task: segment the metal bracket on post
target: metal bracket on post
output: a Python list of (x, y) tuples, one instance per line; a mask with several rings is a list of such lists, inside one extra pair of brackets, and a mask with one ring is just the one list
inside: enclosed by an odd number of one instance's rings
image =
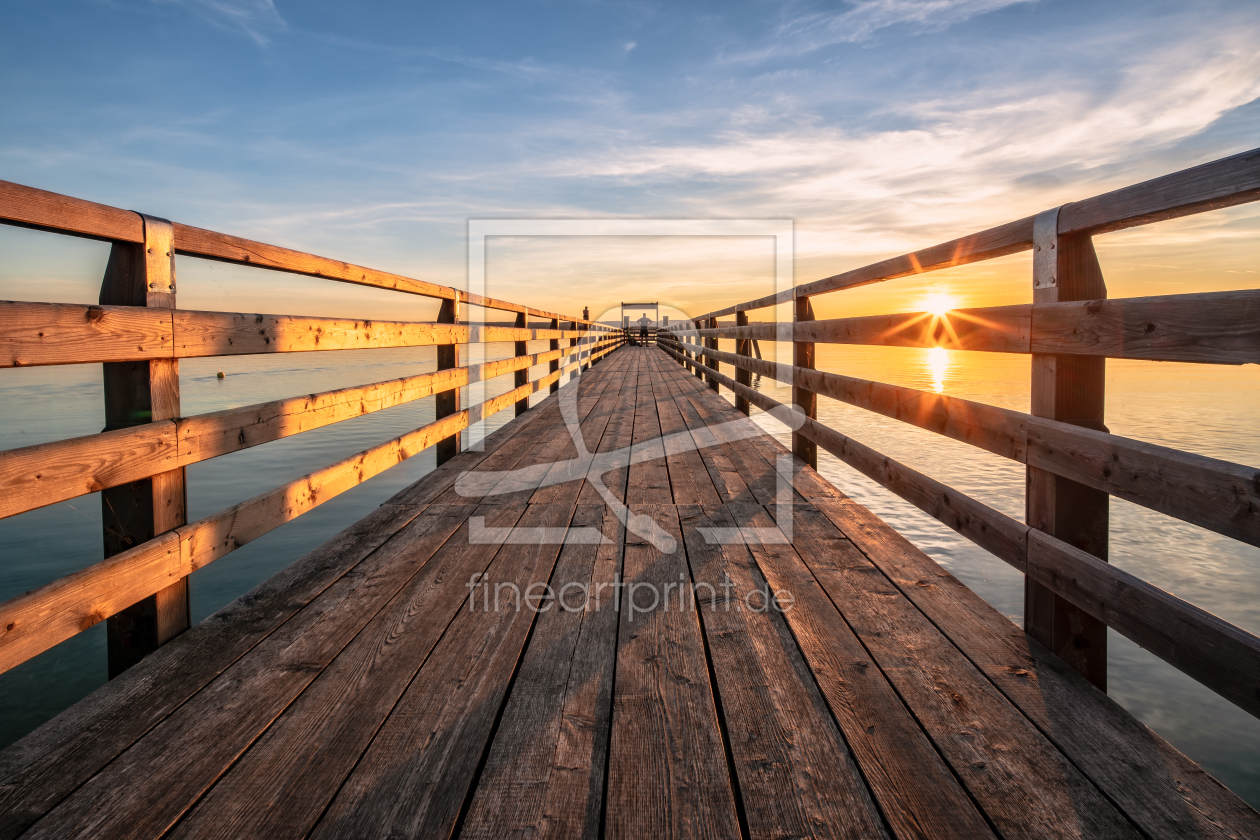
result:
[(1034, 225), (1033, 283), (1035, 288), (1057, 288), (1058, 278), (1058, 219), (1060, 206), (1039, 213), (1035, 218)]

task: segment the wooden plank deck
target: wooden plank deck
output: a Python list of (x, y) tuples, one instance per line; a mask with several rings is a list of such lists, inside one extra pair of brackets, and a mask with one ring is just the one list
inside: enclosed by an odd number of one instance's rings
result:
[[(780, 444), (763, 434), (732, 440), (743, 416), (657, 349), (624, 347), (580, 379), (572, 421), (581, 423), (579, 447), (554, 395), (492, 436), (483, 451), (461, 454), (316, 551), (166, 646), (0, 755), (0, 837), (530, 837), (1163, 838), (1260, 836), (1260, 815), (1052, 656), (883, 522), (804, 467), (793, 473), (792, 543), (715, 544), (705, 529), (774, 528)], [(603, 542), (513, 538), (502, 544), (486, 537), (486, 528), (549, 529), (548, 535), (603, 533)], [(652, 540), (617, 517), (621, 504), (664, 532)], [(470, 498), (458, 479), (468, 472), (503, 474)], [(602, 455), (598, 468), (572, 478), (565, 464), (589, 452)], [(789, 592), (780, 609), (766, 602), (765, 591)], [(560, 598), (535, 611), (546, 585)]]

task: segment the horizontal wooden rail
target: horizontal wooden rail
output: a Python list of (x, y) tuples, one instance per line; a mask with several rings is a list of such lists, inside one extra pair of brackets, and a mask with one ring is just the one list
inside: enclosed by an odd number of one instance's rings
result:
[(1056, 474), (1126, 500), (1253, 545), (1260, 545), (1260, 469), (1191, 453), (973, 401), (811, 369), (779, 364), (682, 342), (677, 348), (722, 362), (898, 420)]
[(575, 338), (592, 334), (579, 331), (415, 322), (356, 320), (313, 317), (48, 303), (0, 302), (0, 367), (10, 367), (255, 354), (421, 346)]
[[(1058, 230), (1060, 235), (1079, 233), (1098, 234), (1254, 201), (1260, 198), (1260, 148), (1063, 206), (1059, 213)], [(782, 292), (701, 315), (697, 319), (715, 318), (790, 302), (799, 297), (806, 297), (990, 259), (1032, 248), (1034, 216), (1030, 216), (974, 234), (808, 283)]]
[(557, 359), (585, 359), (588, 354), (610, 346), (613, 338), (600, 343), (487, 362), (482, 364), (285, 399), (14, 449), (0, 452), (0, 519), (279, 439), (416, 400)]
[[(803, 418), (799, 432), (846, 463), (1034, 579), (1251, 714), (1260, 718), (1260, 638), (1074, 547), (1038, 531), (912, 469), (812, 419)], [(784, 410), (783, 404), (687, 357), (672, 346), (664, 349), (687, 367), (696, 367), (765, 411)]]
[[(174, 242), (177, 254), (403, 292), (439, 299), (455, 300), (496, 310), (519, 312), (543, 318), (594, 324), (584, 320), (487, 297), (469, 295), (453, 288), (344, 262), (174, 222)], [(0, 180), (0, 222), (26, 227), (106, 241), (143, 243), (144, 230), (140, 215), (134, 212)]]
[[(939, 348), (1014, 353), (1072, 354), (1155, 361), (1228, 364), (1260, 363), (1260, 289), (1224, 292), (1023, 305), (952, 310), (943, 317), (923, 312), (823, 320), (796, 324), (794, 340), (827, 343)], [(780, 340), (780, 324), (772, 323), (674, 331), (679, 334), (736, 339)]]
[[(10, 669), (103, 620), (389, 468), (506, 407), (584, 364), (580, 359), (529, 384), (385, 442), (205, 518), (189, 524), (0, 605), (0, 673)], [(616, 349), (610, 346), (592, 355), (596, 359)]]

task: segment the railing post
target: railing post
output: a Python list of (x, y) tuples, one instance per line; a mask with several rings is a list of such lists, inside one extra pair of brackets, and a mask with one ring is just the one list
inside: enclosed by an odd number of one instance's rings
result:
[[(552, 359), (549, 364), (549, 373), (556, 373), (560, 368), (560, 363), (559, 359)], [(559, 339), (554, 338), (549, 341), (549, 349), (553, 351), (560, 349), (560, 343)], [(549, 393), (555, 393), (559, 390), (560, 386), (558, 379), (549, 385)], [(552, 330), (559, 330), (559, 323), (558, 319), (551, 319), (548, 327)]]
[[(1029, 466), (1027, 470), (1026, 523), (1032, 527), (1052, 535), (1104, 561), (1108, 560), (1109, 494)], [(1047, 647), (1098, 688), (1107, 691), (1107, 626), (1031, 578), (1025, 578), (1025, 632)], [(1104, 423), (1105, 357), (1098, 356), (1032, 354), (1031, 414), (1106, 432)], [(1057, 208), (1038, 215), (1034, 227), (1034, 303), (1106, 299), (1107, 293), (1102, 271), (1089, 235), (1059, 236)]]
[[(799, 297), (794, 300), (793, 362), (796, 367), (812, 369), (815, 367), (815, 344), (811, 342), (796, 341), (795, 325), (801, 323), (815, 320), (810, 297)], [(802, 461), (812, 468), (817, 469), (817, 444), (795, 431), (791, 434), (793, 453)], [(817, 419), (817, 396), (814, 392), (793, 386), (793, 401), (810, 419)]]
[[(514, 380), (514, 386), (519, 387), (529, 383), (529, 368), (515, 371)], [(528, 411), (529, 405), (529, 398), (527, 397), (515, 403), (515, 416), (519, 417)], [(516, 341), (514, 345), (514, 355), (520, 357), (528, 354), (528, 346), (526, 341)], [(528, 327), (526, 313), (517, 313), (515, 324), (516, 329), (524, 329)]]
[[(578, 338), (569, 338), (569, 348), (572, 349), (578, 345)], [(578, 327), (578, 321), (570, 321), (569, 323), (571, 331), (577, 331)], [(566, 363), (572, 363), (574, 357), (569, 357)], [(572, 378), (572, 374), (570, 374), (571, 380)]]
[[(706, 339), (705, 346), (709, 349), (718, 350), (718, 338), (714, 336)], [(708, 380), (709, 388), (715, 392), (719, 392), (719, 383), (717, 379), (709, 375)], [(719, 362), (715, 359), (710, 359), (705, 363), (715, 371), (719, 369)], [(716, 330), (718, 326), (717, 318), (709, 318), (707, 322), (710, 329)]]
[[(698, 352), (692, 351), (691, 356), (698, 366), (694, 369), (694, 373), (697, 378), (704, 379), (704, 373), (699, 369), (698, 364), (702, 362), (702, 355)], [(701, 328), (701, 320), (693, 320), (693, 325), (697, 331)], [(697, 344), (703, 345), (704, 339), (697, 335), (696, 340)]]
[[(747, 339), (740, 338), (735, 341), (735, 351), (737, 355), (744, 357), (750, 356), (750, 346), (751, 342)], [(751, 372), (745, 368), (739, 367), (735, 373), (736, 382), (751, 388)], [(746, 398), (737, 394), (735, 402), (736, 409), (746, 415), (750, 415), (750, 404)], [(748, 316), (746, 311), (736, 311), (736, 327), (748, 327)]]
[[(101, 491), (105, 557), (110, 557), (186, 523), (185, 469), (179, 468), (139, 481)], [(175, 307), (175, 274), (172, 224), (165, 220), (144, 216), (144, 244), (118, 243), (113, 244), (98, 300), (103, 305), (119, 305), (170, 309)], [(176, 358), (146, 361), (103, 363), (106, 431), (180, 417), (179, 368)], [(190, 626), (188, 582), (186, 577), (107, 619), (108, 677), (113, 678)]]
[[(440, 419), (458, 413), (460, 409), (460, 389), (453, 389), (435, 395), (435, 419)], [(438, 442), (435, 447), (437, 465), (441, 465), (460, 453), (460, 432)], [(437, 370), (453, 369), (459, 366), (458, 344), (437, 345)], [(443, 299), (437, 319), (438, 323), (451, 324), (460, 324), (460, 306), (457, 291), (455, 299)]]

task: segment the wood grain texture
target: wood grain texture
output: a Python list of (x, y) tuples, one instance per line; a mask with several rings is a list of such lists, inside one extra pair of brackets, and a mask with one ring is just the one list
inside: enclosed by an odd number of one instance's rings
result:
[(94, 306), (4, 301), (0, 303), (0, 367), (15, 367), (171, 358), (173, 350), (171, 311), (133, 306)]
[(846, 498), (818, 479), (803, 487), (803, 492), (905, 596), (916, 605), (1021, 711), (1148, 835), (1162, 839), (1245, 837), (1260, 833), (1260, 815), (1025, 633), (956, 578), (862, 505)]
[(1069, 353), (1144, 360), (1226, 364), (1260, 363), (1260, 289), (1226, 292), (1117, 299), (1090, 300), (1033, 306), (1031, 351), (1035, 353)]
[(1029, 532), (1027, 575), (1079, 608), (1255, 716), (1260, 717), (1260, 638), (1059, 540), (1035, 530)]
[(0, 519), (110, 487), (142, 479), (174, 468), (180, 464), (177, 451), (177, 427), (175, 421), (166, 420), (139, 426), (0, 452)]
[(145, 658), (141, 662), (0, 753), (0, 838), (11, 840), (109, 762), (302, 607), (374, 551), (421, 510), (417, 507), (388, 506), (380, 508)]
[(181, 558), (179, 535), (168, 533), (0, 604), (0, 671), (6, 671), (185, 577), (193, 569)]
[[(899, 838), (978, 838), (994, 836), (990, 827), (914, 718), (794, 549), (789, 545), (756, 542), (748, 546), (770, 590), (784, 594), (786, 620), (859, 767), (894, 835)], [(727, 506), (736, 525), (770, 529), (776, 525), (762, 506), (744, 505)]]
[(581, 505), (573, 517), (572, 527), (596, 527), (611, 539), (607, 545), (566, 545), (562, 550), (550, 584), (558, 599), (537, 617), (535, 626), (459, 837), (492, 839), (519, 834), (558, 838), (599, 838), (611, 710), (611, 692), (618, 617), (614, 602), (621, 561), (620, 523), (603, 505)]
[[(693, 594), (683, 608), (695, 611), (705, 635), (724, 727), (729, 743), (749, 836), (759, 838), (804, 837), (861, 839), (887, 837), (880, 814), (797, 646), (783, 621), (781, 609), (753, 566), (749, 550), (742, 543), (712, 544), (700, 529), (736, 527), (735, 520), (720, 506), (678, 505)], [(970, 824), (981, 832), (970, 837), (985, 837), (984, 823), (977, 816)], [(813, 772), (825, 766), (830, 772)]]
[[(708, 671), (704, 642), (695, 612), (651, 603), (648, 586), (659, 596), (668, 584), (674, 592), (689, 578), (682, 550), (667, 555), (633, 534), (628, 534), (624, 562), (625, 588), (620, 616), (605, 829), (608, 838), (740, 837), (741, 832)], [(634, 514), (649, 516), (681, 546), (682, 538), (674, 506), (669, 505), (631, 505)]]
[(144, 241), (143, 223), (138, 213), (0, 180), (0, 222), (52, 231), (101, 240), (140, 243)]
[[(311, 838), (352, 836), (389, 838), (451, 836), (536, 615), (534, 610), (522, 605), (529, 592), (538, 590), (547, 583), (560, 550), (558, 545), (507, 545), (502, 546), (474, 545), (484, 559), (480, 565), (492, 594), (499, 584), (512, 584), (523, 600), (490, 598), (488, 608), (467, 595), (468, 574), (455, 575), (463, 598), (447, 600), (451, 624), (383, 724), (311, 833)], [(521, 527), (566, 527), (572, 518), (573, 505), (530, 505), (520, 519)]]
[[(434, 554), (466, 518), (466, 508), (439, 510), (430, 507), (384, 549), (374, 552), (357, 566), (354, 574), (340, 577), (297, 613), (157, 725), (147, 736), (114, 760), (28, 830), (26, 837), (55, 837), (121, 834), (159, 836), (170, 828), (308, 686), (417, 572), (423, 572)], [(398, 562), (399, 554), (413, 557), (415, 562)], [(162, 784), (147, 783), (156, 775), (164, 780)]]
[[(466, 522), (424, 564), (293, 702), (176, 828), (171, 837), (305, 837), (370, 745), (378, 731), (467, 600), (466, 583), (472, 575), (484, 572), (495, 548), (468, 544)], [(489, 516), (496, 526), (509, 527), (521, 517), (521, 507), (500, 510), (478, 509), (472, 513)], [(404, 544), (411, 535), (405, 530), (397, 539)], [(395, 562), (405, 556), (395, 552)]]
[(794, 545), (880, 668), (1002, 838), (1098, 837), (1141, 837), (1125, 817), (978, 671), (928, 619), (903, 597), (869, 561), (815, 508), (793, 510)]

